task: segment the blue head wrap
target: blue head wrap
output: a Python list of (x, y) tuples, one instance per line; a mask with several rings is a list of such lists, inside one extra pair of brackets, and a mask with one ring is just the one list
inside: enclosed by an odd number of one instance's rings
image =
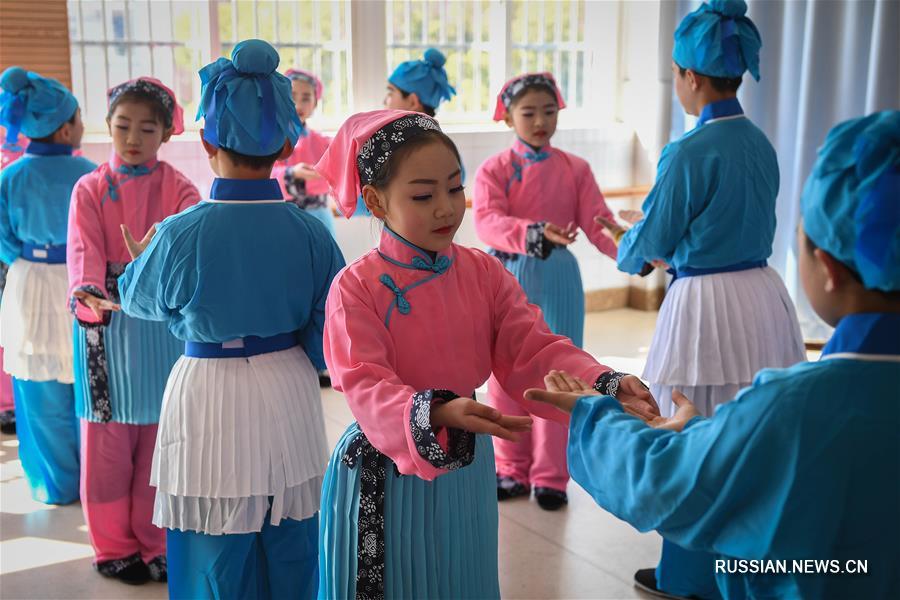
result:
[(56, 80), (13, 66), (5, 70), (0, 77), (0, 87), (4, 91), (0, 95), (0, 125), (6, 128), (6, 143), (15, 143), (20, 131), (29, 138), (43, 138), (51, 135), (74, 115), (78, 107), (78, 102), (69, 90)]
[(449, 84), (447, 74), (444, 68), (446, 58), (441, 52), (433, 48), (429, 48), (425, 52), (422, 60), (414, 60), (401, 63), (390, 76), (388, 81), (401, 90), (407, 93), (415, 93), (423, 105), (435, 109), (444, 100), (450, 100), (456, 93), (455, 89)]
[(721, 78), (740, 78), (747, 69), (755, 79), (759, 81), (759, 51), (762, 44), (760, 34), (753, 22), (745, 15), (748, 6), (744, 0), (712, 0), (684, 17), (674, 35), (675, 41), (673, 52), (673, 61), (684, 69), (691, 69), (701, 74)]
[(801, 201), (804, 232), (816, 245), (858, 273), (866, 288), (887, 291), (900, 290), (900, 111), (884, 111), (841, 123), (831, 130), (819, 151), (817, 161), (805, 185)]
[(276, 71), (280, 60), (277, 51), (264, 40), (250, 39), (238, 43), (233, 50), (231, 60), (221, 58), (199, 70), (202, 86), (200, 103), (197, 118), (205, 117), (204, 138), (208, 143), (250, 156), (268, 156), (277, 152), (287, 142), (294, 146), (304, 128), (296, 113), (291, 94), (291, 84), (289, 79)]

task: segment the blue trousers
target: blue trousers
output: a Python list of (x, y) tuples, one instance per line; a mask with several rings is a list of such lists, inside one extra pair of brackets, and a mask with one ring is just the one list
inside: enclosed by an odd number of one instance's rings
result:
[(80, 471), (79, 466), (79, 425), (76, 417), (73, 386), (55, 381), (40, 382), (13, 378), (14, 398), (19, 446), (19, 457), (33, 498), (37, 501), (49, 504), (68, 504), (79, 500)]
[(318, 514), (302, 521), (285, 519), (277, 526), (271, 525), (267, 517), (261, 532), (246, 534), (211, 535), (167, 529), (168, 592), (171, 600), (222, 599), (254, 600), (259, 599), (311, 599), (316, 596), (318, 581)]
[(688, 550), (664, 538), (660, 562), (656, 569), (657, 586), (660, 590), (676, 595), (687, 597), (692, 596), (708, 600), (722, 600), (715, 578), (715, 555), (710, 553)]

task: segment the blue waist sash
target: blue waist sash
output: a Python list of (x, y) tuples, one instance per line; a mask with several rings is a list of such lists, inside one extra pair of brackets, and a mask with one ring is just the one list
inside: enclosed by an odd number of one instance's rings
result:
[(23, 243), (21, 258), (33, 262), (38, 262), (52, 264), (62, 264), (66, 262), (66, 245), (40, 245), (27, 243)]
[(285, 350), (299, 345), (299, 332), (294, 332), (278, 334), (270, 337), (249, 336), (228, 342), (220, 343), (193, 342), (189, 341), (185, 343), (184, 356), (199, 358), (243, 358)]
[(767, 266), (767, 260), (761, 260), (759, 261), (748, 261), (721, 267), (702, 268), (682, 267), (677, 269), (669, 269), (668, 272), (677, 278), (698, 276), (712, 274), (721, 273), (734, 272), (759, 268), (763, 268)]

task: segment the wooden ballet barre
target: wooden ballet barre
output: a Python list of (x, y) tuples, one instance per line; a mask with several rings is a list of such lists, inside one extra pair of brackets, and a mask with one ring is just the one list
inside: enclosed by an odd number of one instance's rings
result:
[[(603, 191), (604, 198), (609, 199), (614, 199), (631, 197), (646, 196), (652, 188), (651, 184), (640, 185), (615, 188), (609, 188)], [(466, 209), (472, 209), (472, 198), (466, 198)], [(341, 217), (340, 213), (334, 208), (332, 210), (334, 217)]]

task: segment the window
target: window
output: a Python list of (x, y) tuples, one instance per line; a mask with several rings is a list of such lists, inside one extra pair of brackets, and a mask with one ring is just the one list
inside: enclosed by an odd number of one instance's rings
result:
[(459, 95), (440, 109), (441, 121), (460, 124), (488, 123), (493, 112), (494, 100), (501, 85), (513, 75), (527, 71), (549, 70), (555, 74), (570, 109), (561, 113), (561, 123), (595, 126), (621, 118), (620, 23), (626, 10), (622, 1), (562, 0), (387, 0), (383, 2), (351, 2), (334, 0), (68, 0), (73, 88), (81, 102), (88, 132), (104, 132), (107, 88), (139, 75), (153, 75), (174, 89), (186, 112), (188, 130), (200, 128), (193, 120), (201, 90), (197, 70), (216, 57), (229, 55), (236, 42), (253, 36), (270, 41), (282, 55), (282, 71), (295, 65), (318, 73), (326, 90), (311, 124), (320, 129), (336, 128), (349, 113), (379, 106), (388, 74), (399, 62), (421, 57), (425, 49), (434, 45), (447, 55), (446, 70)]

